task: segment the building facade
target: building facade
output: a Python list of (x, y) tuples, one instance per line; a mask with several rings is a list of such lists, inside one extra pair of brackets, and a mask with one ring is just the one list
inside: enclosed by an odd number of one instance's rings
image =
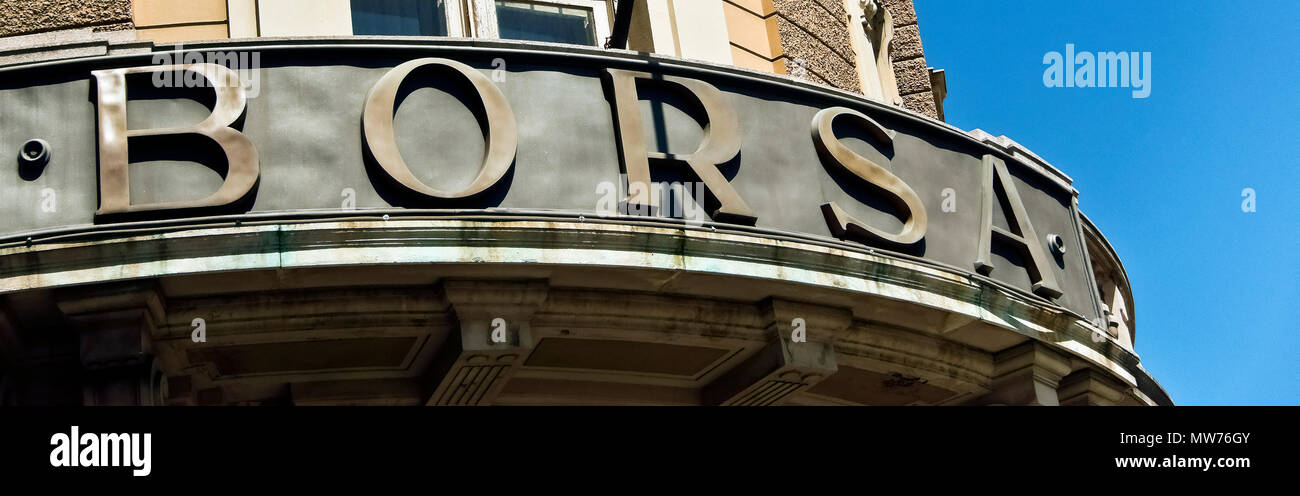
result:
[(0, 151), (16, 159), (0, 199), (0, 400), (3, 404), (166, 405), (644, 405), (1172, 405), (1136, 355), (1133, 297), (1119, 256), (1080, 208), (1070, 177), (1010, 138), (944, 124), (945, 74), (927, 65), (912, 0), (0, 0)]

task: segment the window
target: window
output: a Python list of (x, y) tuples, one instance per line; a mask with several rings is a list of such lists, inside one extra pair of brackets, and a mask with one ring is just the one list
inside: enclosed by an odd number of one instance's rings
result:
[(612, 0), (258, 0), (251, 0), (257, 8), (256, 16), (261, 36), (357, 35), (466, 37), (484, 39), (508, 39), (598, 46), (602, 46), (609, 36), (613, 5)]
[(495, 0), (499, 38), (574, 44), (597, 45), (597, 34), (593, 9), (589, 7), (571, 6), (529, 1)]
[(448, 35), (448, 18), (445, 0), (351, 0), (351, 7), (353, 34), (360, 35), (440, 36)]
[(610, 35), (609, 27), (613, 3), (608, 0), (465, 0), (470, 14), (468, 32), (479, 38), (495, 38), (601, 46)]

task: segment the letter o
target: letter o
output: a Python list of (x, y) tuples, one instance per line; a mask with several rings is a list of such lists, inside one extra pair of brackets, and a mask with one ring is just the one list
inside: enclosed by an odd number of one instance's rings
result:
[[(408, 190), (428, 197), (445, 200), (463, 199), (480, 194), (498, 182), (508, 170), (515, 158), (518, 132), (516, 119), (504, 95), (490, 79), (468, 65), (448, 59), (424, 58), (403, 63), (386, 73), (369, 92), (363, 113), (363, 135), (366, 146), (375, 160), (391, 178)], [(396, 98), (400, 85), (415, 69), (434, 65), (448, 67), (463, 75), (473, 85), (484, 107), (487, 129), (485, 135), (485, 157), (478, 175), (470, 185), (458, 192), (446, 192), (429, 186), (418, 179), (411, 173), (398, 148), (395, 137), (394, 115), (396, 110)]]

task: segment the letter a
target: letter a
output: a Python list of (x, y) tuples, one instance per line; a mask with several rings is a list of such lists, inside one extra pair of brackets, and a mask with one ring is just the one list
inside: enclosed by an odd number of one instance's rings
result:
[[(1027, 260), (1026, 269), (1030, 275), (1033, 293), (1052, 299), (1059, 298), (1062, 294), (1056, 282), (1052, 269), (1048, 264), (1042, 240), (1035, 233), (1013, 181), (1003, 161), (991, 155), (983, 155), (984, 173), (982, 223), (978, 257), (974, 264), (977, 271), (986, 275), (992, 272), (991, 255), (992, 235), (997, 234), (1000, 240), (1014, 245)], [(992, 224), (993, 209), (997, 199), (995, 182), (1003, 192), (1008, 208), (1006, 216), (1011, 231), (1005, 230)]]
[(51, 438), (50, 444), (55, 446), (50, 455), (50, 464), (54, 467), (61, 467), (69, 465), (69, 438), (67, 434), (59, 433), (55, 433)]

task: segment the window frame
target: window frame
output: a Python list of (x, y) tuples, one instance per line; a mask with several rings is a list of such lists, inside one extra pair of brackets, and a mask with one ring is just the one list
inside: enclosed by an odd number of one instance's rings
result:
[[(496, 11), (495, 0), (444, 0), (447, 29), (446, 37), (461, 38), (500, 39)], [(590, 9), (593, 15), (595, 31), (596, 48), (602, 48), (611, 35), (613, 4), (610, 0), (516, 0), (563, 7)], [(254, 23), (259, 37), (264, 30), (269, 30), (266, 19), (260, 14), (262, 0), (248, 0), (254, 11)], [(338, 2), (329, 2), (329, 11), (337, 15), (346, 15), (351, 18), (351, 0), (345, 0)], [(335, 34), (354, 34), (349, 26), (349, 31)], [(338, 8), (346, 10), (334, 11)]]
[[(449, 3), (468, 3), (466, 13), (471, 15), (464, 17), (468, 30), (478, 38), (487, 39), (501, 39), (499, 33), (499, 27), (496, 14), (496, 0), (465, 0), (457, 1), (453, 0)], [(594, 22), (596, 47), (602, 48), (611, 35), (610, 4), (607, 0), (513, 0), (563, 7), (591, 9)]]
[[(462, 0), (443, 0), (444, 4), (444, 13), (447, 30), (445, 37), (465, 37), (464, 28), (463, 16), (461, 12), (461, 6)], [(351, 0), (348, 0), (348, 13), (350, 18), (353, 14), (351, 4)], [(430, 2), (435, 0), (426, 0)], [(356, 35), (354, 31), (352, 34)]]

